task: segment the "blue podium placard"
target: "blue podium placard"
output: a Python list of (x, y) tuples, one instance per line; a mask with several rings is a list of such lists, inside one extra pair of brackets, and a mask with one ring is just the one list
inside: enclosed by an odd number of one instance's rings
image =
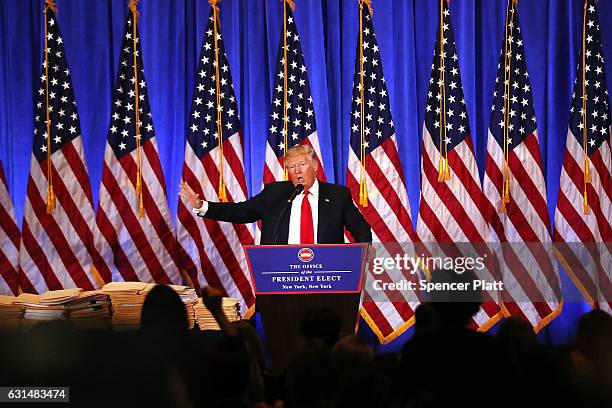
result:
[(244, 246), (251, 278), (256, 295), (269, 294), (345, 293), (361, 292), (367, 248), (368, 244), (320, 244), (316, 245), (248, 245)]

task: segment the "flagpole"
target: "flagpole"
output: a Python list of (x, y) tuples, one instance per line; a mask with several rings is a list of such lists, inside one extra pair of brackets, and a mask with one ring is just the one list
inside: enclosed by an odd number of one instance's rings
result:
[(138, 100), (139, 102), (138, 81), (137, 46), (137, 21), (139, 14), (137, 7), (139, 0), (129, 0), (129, 9), (131, 10), (133, 17), (133, 31), (132, 35), (133, 47), (133, 61), (135, 104), (135, 127), (136, 149), (137, 172), (136, 179), (136, 193), (138, 198), (139, 208), (138, 215), (143, 218), (145, 214), (143, 198), (142, 171), (142, 165), (140, 133), (140, 122)]
[(589, 215), (589, 209), (587, 193), (587, 186), (591, 181), (589, 170), (589, 163), (587, 138), (587, 115), (586, 92), (586, 58), (585, 54), (586, 50), (586, 24), (587, 6), (588, 0), (585, 0), (584, 7), (582, 41), (582, 99), (582, 108), (583, 142), (584, 164), (583, 189), (583, 211), (584, 215)]
[(440, 56), (440, 77), (439, 86), (441, 99), (440, 100), (440, 120), (439, 143), (439, 151), (440, 155), (439, 166), (438, 182), (442, 182), (450, 179), (450, 172), (448, 164), (448, 147), (446, 141), (446, 114), (445, 81), (444, 43), (443, 15), (444, 13), (444, 0), (440, 0), (440, 21), (439, 26)]
[(363, 66), (364, 62), (363, 47), (363, 5), (366, 4), (370, 13), (372, 12), (370, 0), (359, 0), (359, 30), (360, 74), (360, 181), (359, 204), (363, 207), (368, 207), (368, 202), (366, 168), (365, 164), (366, 158), (365, 122), (364, 102), (364, 70)]
[(283, 146), (284, 144), (283, 155), (284, 180), (288, 180), (288, 171), (286, 165), (286, 152), (288, 148), (288, 126), (287, 103), (287, 90), (288, 86), (287, 81), (287, 67), (288, 63), (287, 58), (287, 23), (286, 8), (288, 4), (293, 11), (295, 8), (295, 4), (293, 0), (283, 0)]
[(219, 67), (218, 44), (217, 36), (218, 30), (218, 16), (219, 8), (217, 4), (219, 0), (208, 0), (213, 10), (213, 29), (215, 57), (215, 73), (217, 120), (217, 134), (219, 150), (219, 176), (218, 193), (219, 201), (223, 202), (227, 202), (227, 198), (226, 187), (224, 181), (224, 163), (222, 121), (222, 110), (220, 84)]
[[(513, 24), (516, 0), (509, 0), (506, 14), (505, 33), (504, 58), (504, 98), (503, 96), (504, 106), (503, 116), (504, 124), (504, 135), (503, 142), (504, 156), (501, 202), (500, 212), (505, 213), (507, 209), (506, 206), (510, 201), (509, 186), (510, 173), (509, 164), (509, 155), (511, 140), (509, 126), (510, 94), (510, 85), (512, 72), (511, 68), (512, 60), (512, 42), (508, 39), (513, 37)], [(508, 33), (508, 26), (510, 29)]]
[(57, 12), (57, 8), (53, 0), (45, 0), (46, 6), (44, 9), (44, 39), (45, 47), (44, 52), (45, 64), (46, 112), (47, 147), (47, 178), (48, 182), (47, 197), (47, 206), (46, 210), (47, 214), (52, 214), (55, 207), (55, 197), (53, 189), (53, 169), (51, 157), (51, 127), (49, 103), (49, 76), (48, 69), (49, 71), (48, 52), (48, 29), (47, 31), (48, 18), (47, 13), (50, 8), (53, 12)]

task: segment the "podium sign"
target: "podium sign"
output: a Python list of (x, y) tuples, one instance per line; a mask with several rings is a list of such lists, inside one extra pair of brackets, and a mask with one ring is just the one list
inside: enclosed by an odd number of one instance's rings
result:
[(368, 244), (316, 244), (314, 245), (246, 245), (247, 259), (252, 281), (256, 295), (289, 294), (341, 293), (360, 293), (362, 286), (362, 275), (365, 265), (366, 253)]

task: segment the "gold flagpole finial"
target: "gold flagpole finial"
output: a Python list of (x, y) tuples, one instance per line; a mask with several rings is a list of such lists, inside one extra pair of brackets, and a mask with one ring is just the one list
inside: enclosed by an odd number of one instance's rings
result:
[(367, 7), (371, 16), (373, 13), (373, 9), (371, 3), (372, 0), (358, 0), (361, 6), (365, 4)]
[(137, 7), (139, 0), (129, 0), (128, 6), (132, 13), (137, 17), (139, 16), (139, 13)]
[(283, 2), (288, 4), (292, 11), (295, 11), (295, 1), (293, 0), (283, 0)]
[(217, 3), (222, 0), (208, 0), (209, 3), (213, 9), (217, 12), (219, 11), (219, 8)]
[(54, 13), (57, 13), (57, 7), (54, 0), (45, 0), (46, 7), (47, 9), (51, 9)]

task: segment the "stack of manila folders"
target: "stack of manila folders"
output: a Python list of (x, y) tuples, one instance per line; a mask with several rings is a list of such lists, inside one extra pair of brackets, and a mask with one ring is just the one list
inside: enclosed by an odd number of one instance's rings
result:
[(110, 327), (110, 302), (108, 296), (98, 291), (84, 291), (79, 288), (49, 291), (41, 295), (23, 293), (16, 297), (3, 296), (0, 302), (0, 320), (4, 320), (4, 316), (8, 316), (8, 327), (0, 323), (0, 327), (11, 330), (21, 329), (27, 331), (40, 322), (55, 320), (68, 320), (76, 330), (89, 330), (106, 329)]
[[(118, 331), (139, 329), (142, 309), (146, 295), (156, 284), (139, 282), (112, 282), (105, 285), (101, 290), (87, 291), (77, 288), (49, 291), (41, 295), (23, 293), (18, 296), (0, 296), (0, 331), (29, 330), (38, 322), (60, 319), (70, 321), (75, 329), (86, 330), (113, 328)], [(180, 297), (185, 307), (190, 329), (197, 323), (200, 330), (219, 330), (220, 328), (193, 288), (177, 285), (169, 285)], [(230, 322), (241, 320), (239, 300), (234, 298), (222, 298), (222, 309)]]

